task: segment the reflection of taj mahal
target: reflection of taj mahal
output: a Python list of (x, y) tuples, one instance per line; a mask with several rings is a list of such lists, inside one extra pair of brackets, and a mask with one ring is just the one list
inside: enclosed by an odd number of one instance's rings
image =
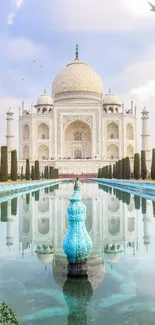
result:
[[(20, 141), (19, 150), (19, 158), (20, 166), (25, 165), (25, 159), (28, 157), (33, 165), (34, 160), (39, 160), (41, 168), (46, 165), (54, 166), (59, 169), (60, 173), (66, 174), (97, 173), (98, 169), (104, 165), (110, 164), (123, 157), (129, 156), (132, 159), (137, 149), (137, 143), (136, 108), (131, 101), (131, 107), (127, 109), (120, 102), (116, 96), (110, 92), (110, 88), (108, 94), (104, 95), (102, 80), (96, 72), (90, 67), (79, 59), (78, 49), (77, 47), (75, 60), (67, 65), (54, 79), (52, 87), (52, 97), (47, 95), (46, 91), (39, 97), (35, 105), (31, 107), (31, 110), (27, 110), (23, 102), (19, 112), (19, 137)], [(14, 149), (13, 117), (13, 113), (10, 109), (7, 113), (7, 145), (9, 151)], [(142, 133), (144, 141), (142, 145), (144, 151), (149, 149), (148, 114), (146, 110), (143, 122), (143, 129)]]

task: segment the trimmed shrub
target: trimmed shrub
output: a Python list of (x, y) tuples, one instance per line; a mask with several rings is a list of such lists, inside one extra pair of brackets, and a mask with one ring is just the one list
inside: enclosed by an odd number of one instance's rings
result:
[(34, 180), (35, 180), (35, 167), (33, 166), (31, 166), (31, 179)]
[(26, 159), (26, 171), (25, 176), (26, 180), (30, 180), (30, 166), (29, 159)]
[(138, 180), (139, 178), (140, 180), (140, 157), (139, 153), (135, 153), (134, 158), (134, 179)]
[(12, 181), (16, 181), (17, 179), (17, 152), (18, 151), (15, 150), (11, 151), (11, 179)]
[(129, 157), (126, 157), (125, 160), (125, 168), (126, 174), (125, 172), (126, 176), (125, 174), (127, 180), (129, 180), (131, 177), (130, 162), (130, 161)]
[(2, 146), (1, 149), (1, 181), (8, 181), (8, 159), (7, 146)]
[(154, 180), (155, 180), (155, 149), (153, 149), (152, 152), (152, 158), (151, 171), (151, 179)]
[(37, 159), (35, 162), (35, 180), (39, 180), (40, 178), (40, 173), (39, 162)]
[(146, 179), (147, 174), (146, 159), (146, 154), (144, 150), (142, 150), (141, 153), (141, 177), (143, 180)]
[(21, 182), (24, 178), (23, 169), (23, 165), (21, 168), (21, 176), (20, 179), (21, 177)]

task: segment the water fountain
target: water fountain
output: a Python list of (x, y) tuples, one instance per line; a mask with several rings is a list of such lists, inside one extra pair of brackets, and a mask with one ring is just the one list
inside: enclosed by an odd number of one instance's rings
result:
[(83, 276), (87, 275), (87, 260), (92, 248), (92, 242), (90, 237), (86, 229), (85, 223), (86, 217), (86, 208), (81, 199), (81, 184), (79, 180), (80, 179), (76, 179), (74, 187), (74, 191), (73, 195), (69, 198), (70, 202), (68, 209), (68, 218), (69, 226), (68, 231), (64, 239), (63, 243), (63, 247), (64, 251), (67, 256), (68, 264), (68, 275), (75, 276)]

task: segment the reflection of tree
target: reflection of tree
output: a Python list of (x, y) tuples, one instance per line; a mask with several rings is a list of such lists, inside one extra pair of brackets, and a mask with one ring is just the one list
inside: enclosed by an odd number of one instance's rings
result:
[(152, 201), (153, 213), (154, 218), (155, 216), (155, 201)]
[(39, 201), (39, 190), (37, 191), (35, 191), (35, 201)]
[(30, 194), (28, 192), (26, 195), (26, 204), (29, 205), (30, 199)]
[(135, 208), (136, 210), (140, 210), (140, 196), (134, 195)]
[(8, 212), (8, 201), (4, 202), (2, 202), (1, 205), (1, 221), (3, 222), (7, 222)]
[(93, 294), (93, 290), (91, 284), (87, 278), (80, 278), (68, 277), (63, 287), (63, 289), (64, 297), (68, 306), (69, 311), (68, 320), (68, 325), (87, 325), (87, 314), (86, 316), (87, 308), (88, 304)]
[(141, 202), (142, 206), (142, 214), (146, 214), (146, 199), (144, 198), (143, 197)]
[(12, 215), (16, 216), (17, 214), (17, 198), (13, 198), (11, 201), (11, 215)]

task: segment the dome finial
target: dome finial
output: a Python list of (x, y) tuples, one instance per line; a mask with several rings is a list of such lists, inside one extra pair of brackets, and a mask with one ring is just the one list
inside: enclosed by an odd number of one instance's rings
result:
[(75, 55), (76, 53), (76, 58), (74, 59), (78, 60), (79, 59), (79, 55), (78, 44), (76, 44), (76, 50)]
[(111, 88), (109, 88), (109, 94), (111, 94)]
[(46, 87), (44, 90), (44, 94), (46, 94)]

